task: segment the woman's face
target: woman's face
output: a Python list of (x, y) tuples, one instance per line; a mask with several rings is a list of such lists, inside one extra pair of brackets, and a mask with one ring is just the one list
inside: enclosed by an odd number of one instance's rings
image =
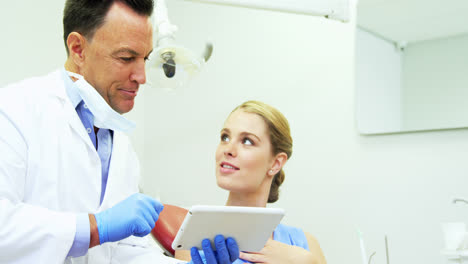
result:
[(245, 112), (242, 110), (238, 109), (229, 116), (225, 123), (220, 136), (220, 142), (216, 151), (216, 174), (218, 186), (232, 192), (253, 193), (259, 191), (260, 187), (266, 185), (269, 191), (272, 177), (267, 176), (273, 164), (272, 148), (266, 123), (259, 115)]

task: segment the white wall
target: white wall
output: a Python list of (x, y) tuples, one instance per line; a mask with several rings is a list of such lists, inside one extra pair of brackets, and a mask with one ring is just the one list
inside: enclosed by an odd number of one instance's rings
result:
[(356, 68), (356, 114), (358, 130), (364, 134), (368, 134), (396, 132), (401, 130), (401, 117), (402, 53), (397, 49), (393, 43), (389, 42), (362, 29), (356, 28), (356, 54), (355, 58)]
[(402, 120), (404, 129), (440, 128), (453, 127), (461, 127), (468, 126), (468, 106), (467, 102), (468, 94), (468, 53), (466, 49), (468, 45), (468, 34), (451, 37), (414, 43), (410, 44), (405, 50), (403, 76), (403, 98), (402, 103), (403, 111)]
[(41, 75), (50, 71), (63, 65), (66, 57), (66, 52), (63, 40), (62, 19), (62, 13), (64, 0), (49, 0), (46, 5), (43, 1), (26, 0), (28, 1), (15, 1), (3, 2), (0, 12), (0, 23), (2, 59), (0, 63), (0, 88), (10, 82), (19, 80), (27, 76)]
[[(468, 197), (468, 150), (468, 129), (375, 136), (362, 136), (357, 133), (354, 115), (354, 25), (312, 17), (184, 2), (170, 2), (170, 18), (180, 27), (179, 40), (201, 51), (207, 35), (214, 43), (214, 52), (212, 60), (191, 87), (168, 94), (156, 89), (147, 88), (140, 94), (137, 109), (132, 115), (140, 124), (132, 137), (144, 166), (143, 190), (149, 194), (161, 197), (162, 201), (186, 206), (199, 203), (222, 205), (227, 194), (216, 187), (214, 177), (214, 153), (222, 123), (232, 108), (248, 99), (259, 99), (278, 107), (290, 121), (295, 145), (292, 158), (286, 167), (286, 178), (279, 202), (274, 205), (287, 209), (286, 223), (302, 227), (318, 237), (329, 263), (361, 263), (356, 227), (363, 232), (369, 254), (376, 249), (375, 263), (385, 263), (384, 250), (384, 234), (388, 235), (391, 263), (406, 264), (422, 263), (431, 264), (444, 263), (439, 253), (442, 246), (441, 222), (450, 220), (467, 221), (468, 207), (461, 205), (451, 205), (451, 198), (457, 196)], [(9, 3), (10, 12), (2, 12), (0, 19), (3, 34), (5, 27), (20, 27), (25, 23), (49, 30), (32, 45), (19, 49), (15, 47), (27, 37), (12, 30), (2, 36), (1, 50), (6, 51), (1, 62), (1, 82), (5, 83), (53, 68), (53, 64), (61, 65), (63, 61), (61, 39), (48, 36), (56, 33), (55, 22), (47, 18), (57, 15), (62, 6), (62, 1), (48, 1), (41, 13), (29, 12), (29, 20), (23, 21), (18, 12), (19, 7)], [(26, 70), (7, 66), (17, 60), (32, 60), (45, 55), (48, 59), (38, 61), (38, 66)], [(35, 44), (44, 54), (31, 52)]]

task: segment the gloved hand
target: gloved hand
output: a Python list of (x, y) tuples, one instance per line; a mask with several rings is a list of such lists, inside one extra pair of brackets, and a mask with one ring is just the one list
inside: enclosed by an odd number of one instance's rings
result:
[(160, 213), (163, 209), (163, 205), (158, 201), (148, 196), (138, 193), (136, 193), (112, 207), (95, 215), (99, 234), (100, 244), (107, 242), (113, 242), (118, 241), (133, 235), (140, 237), (147, 235), (154, 227)]
[[(210, 240), (205, 238), (202, 242), (202, 247), (206, 260), (206, 264), (231, 264), (239, 258), (239, 249), (237, 244), (235, 240), (230, 237), (225, 240), (222, 235), (217, 235), (214, 240), (216, 250), (217, 251), (213, 252)], [(199, 253), (197, 247), (192, 247), (191, 252), (192, 262), (195, 264), (204, 264)]]

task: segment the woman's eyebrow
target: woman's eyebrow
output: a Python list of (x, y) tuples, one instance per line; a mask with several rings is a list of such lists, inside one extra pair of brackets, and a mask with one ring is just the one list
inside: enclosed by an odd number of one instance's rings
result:
[(255, 137), (260, 143), (261, 141), (261, 140), (258, 136), (253, 133), (247, 132), (243, 132), (240, 134), (244, 136), (248, 136)]
[[(249, 132), (245, 131), (240, 133), (241, 136), (248, 136), (255, 137), (260, 143), (261, 141), (261, 140), (256, 134)], [(230, 134), (230, 130), (228, 128), (224, 128), (222, 129), (221, 129), (220, 133), (225, 133)]]

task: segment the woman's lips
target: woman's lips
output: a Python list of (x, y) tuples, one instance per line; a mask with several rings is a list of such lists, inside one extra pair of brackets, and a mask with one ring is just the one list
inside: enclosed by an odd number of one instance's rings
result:
[(220, 172), (224, 174), (227, 174), (232, 173), (239, 170), (240, 169), (232, 164), (226, 162), (222, 162), (220, 165)]

